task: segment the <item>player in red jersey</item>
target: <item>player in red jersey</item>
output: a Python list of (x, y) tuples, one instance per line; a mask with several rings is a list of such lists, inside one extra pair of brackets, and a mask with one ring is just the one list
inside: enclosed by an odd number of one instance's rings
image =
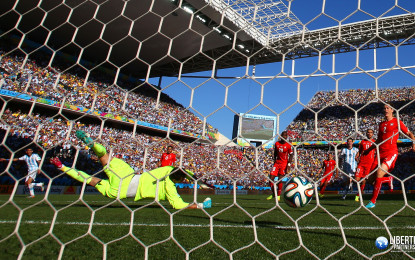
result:
[(324, 172), (323, 177), (321, 181), (320, 188), (319, 196), (321, 199), (324, 195), (325, 190), (328, 184), (331, 180), (334, 172), (335, 170), (336, 169), (336, 174), (335, 178), (337, 178), (338, 174), (338, 168), (337, 170), (336, 167), (336, 162), (332, 153), (328, 153), (328, 158), (322, 162), (322, 167), (319, 171), (318, 173), (319, 175), (324, 168)]
[[(291, 166), (292, 159), (293, 155), (293, 151), (290, 143), (287, 142), (288, 135), (286, 131), (281, 132), (281, 139), (275, 143), (274, 148), (274, 156), (273, 154), (274, 165), (273, 169), (270, 175), (270, 179), (273, 180), (269, 182), (273, 194), (266, 199), (269, 200), (275, 197), (274, 182), (277, 182), (281, 175), (281, 179), (287, 172), (287, 171)], [(280, 202), (280, 195), (282, 190), (283, 184), (281, 180), (277, 186), (277, 198)]]
[[(360, 185), (361, 194), (363, 195), (364, 190), (366, 182), (366, 176), (368, 176), (370, 172), (374, 170), (377, 165), (375, 158), (375, 150), (370, 151), (368, 154), (364, 155), (364, 151), (370, 148), (375, 142), (373, 138), (374, 133), (373, 129), (368, 129), (366, 132), (367, 139), (360, 142), (358, 155), (357, 153), (356, 157), (356, 161), (358, 161), (358, 164), (355, 176), (356, 181), (360, 181), (363, 177), (363, 179)], [(359, 202), (359, 194), (356, 194), (355, 201)]]
[(168, 146), (167, 148), (167, 152), (162, 154), (162, 156), (160, 160), (160, 165), (161, 167), (168, 166), (174, 166), (174, 164), (176, 161), (176, 156), (173, 152), (173, 146)]
[[(404, 123), (393, 116), (393, 108), (389, 105), (385, 103), (384, 109), (385, 121), (380, 123), (378, 137), (375, 143), (379, 145), (380, 168), (378, 167), (376, 174), (372, 174), (369, 179), (370, 182), (374, 183), (374, 190), (373, 195), (370, 201), (366, 206), (366, 208), (374, 208), (378, 196), (383, 183), (389, 183), (392, 189), (393, 176), (383, 177), (393, 170), (398, 156), (398, 152), (397, 141), (399, 137), (399, 130), (408, 136), (413, 140), (415, 140), (414, 136), (404, 124)], [(377, 147), (374, 143), (370, 148), (364, 151), (363, 156), (368, 154)]]

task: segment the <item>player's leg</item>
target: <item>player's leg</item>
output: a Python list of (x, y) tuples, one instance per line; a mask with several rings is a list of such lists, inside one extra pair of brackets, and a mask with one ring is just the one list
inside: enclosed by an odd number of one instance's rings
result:
[[(358, 202), (359, 200), (359, 193), (357, 193), (355, 197), (355, 201)], [(355, 177), (356, 182), (358, 182), (362, 179), (360, 177)], [(361, 191), (363, 195), (363, 193), (361, 189), (361, 186), (360, 187), (360, 189)]]
[(106, 148), (102, 145), (96, 142), (95, 143), (91, 137), (90, 137), (83, 131), (78, 130), (76, 133), (77, 138), (78, 138), (88, 146), (91, 147), (91, 148), (98, 157), (100, 161), (103, 166), (107, 165), (109, 162), (109, 156), (107, 153)]
[(34, 187), (41, 187), (41, 190), (43, 193), (44, 189), (44, 183), (38, 182), (40, 183), (36, 183), (34, 182), (37, 176), (37, 174), (38, 170), (36, 170), (32, 172), (33, 173), (29, 175), (32, 177), (32, 181), (31, 185)]
[[(104, 171), (110, 180), (108, 180), (109, 186), (106, 192), (106, 196), (113, 198), (125, 198), (128, 188), (129, 183), (134, 175), (134, 171), (127, 163), (120, 159), (114, 158), (110, 159), (105, 147), (99, 143), (95, 142), (83, 131), (77, 131), (76, 136), (87, 145), (91, 147), (91, 148), (98, 157), (101, 163), (104, 167)], [(120, 187), (120, 182), (122, 183)]]
[(319, 194), (318, 194), (320, 198), (323, 198), (324, 196), (325, 190), (328, 184), (332, 177), (332, 175), (330, 172), (329, 175), (325, 176), (321, 181), (320, 190)]
[(108, 177), (110, 186), (107, 192), (107, 196), (111, 198), (119, 198), (121, 199), (126, 198), (127, 194), (128, 187), (131, 181), (135, 174), (134, 170), (129, 164), (122, 160), (118, 158), (112, 158), (108, 165), (104, 165), (104, 171)]
[(279, 180), (277, 187), (277, 200), (280, 201), (280, 198), (283, 187), (283, 182), (282, 182), (286, 174), (285, 170), (287, 166), (285, 165), (279, 165), (278, 174), (278, 182)]
[(371, 208), (375, 207), (375, 205), (378, 195), (379, 195), (382, 184), (385, 183), (389, 184), (391, 191), (393, 188), (393, 176), (383, 177), (387, 174), (394, 168), (397, 157), (397, 154), (392, 154), (390, 155), (385, 157), (381, 160), (382, 162), (381, 167), (377, 170), (376, 174), (376, 178), (374, 186), (374, 189), (372, 197), (370, 201), (366, 207)]
[(54, 165), (60, 170), (79, 182), (84, 182), (84, 180), (87, 184), (92, 186), (96, 188), (102, 195), (107, 196), (108, 191), (110, 186), (107, 180), (103, 180), (99, 178), (91, 176), (84, 172), (66, 166), (62, 164), (59, 158), (55, 157), (50, 159), (50, 163)]
[(350, 177), (348, 173), (347, 172), (342, 176), (343, 180), (341, 181), (343, 181), (342, 185), (344, 192), (343, 196), (342, 197), (343, 200), (345, 200), (349, 191), (350, 181)]
[(269, 176), (270, 180), (268, 184), (270, 188), (272, 193), (271, 195), (267, 197), (267, 200), (270, 200), (274, 198), (275, 196), (274, 183), (278, 181), (278, 173), (277, 164), (274, 164), (273, 168)]
[(366, 207), (371, 208), (375, 207), (376, 201), (381, 189), (383, 183), (389, 184), (389, 185), (393, 190), (393, 187), (391, 183), (393, 182), (393, 178), (392, 176), (384, 177), (390, 170), (390, 168), (387, 163), (382, 163), (381, 167), (378, 170), (376, 174), (376, 180), (374, 185), (374, 189), (372, 197), (370, 201)]
[[(360, 186), (360, 192), (362, 197), (363, 197), (364, 191), (366, 185), (367, 179), (367, 177), (374, 168), (373, 169), (373, 165), (371, 166), (366, 166), (364, 167), (361, 175), (358, 181), (361, 181)], [(377, 164), (376, 165), (377, 167)], [(357, 181), (357, 178), (356, 179)]]
[(361, 184), (360, 189), (362, 196), (363, 196), (366, 183), (366, 178), (362, 180)]
[(270, 178), (269, 185), (270, 188), (272, 193), (271, 195), (267, 197), (267, 200), (270, 200), (274, 198), (275, 196), (275, 194), (274, 183), (278, 181), (278, 176), (276, 175), (272, 175), (272, 174), (268, 177)]
[[(355, 179), (358, 184), (361, 180), (364, 174), (365, 168), (363, 165), (358, 165), (357, 170), (356, 168)], [(355, 197), (355, 201), (358, 202), (359, 202), (360, 197), (359, 194), (359, 190)], [(360, 189), (362, 196), (363, 194), (362, 183), (361, 183)]]
[(28, 187), (30, 196), (29, 197), (29, 198), (33, 198), (35, 197), (34, 192), (34, 187), (32, 183), (33, 181), (33, 177), (32, 179), (31, 173), (29, 173), (26, 178), (25, 183), (26, 186)]
[(323, 181), (320, 187), (319, 197), (322, 198), (324, 197), (325, 190), (327, 186), (327, 182), (325, 179), (324, 182)]

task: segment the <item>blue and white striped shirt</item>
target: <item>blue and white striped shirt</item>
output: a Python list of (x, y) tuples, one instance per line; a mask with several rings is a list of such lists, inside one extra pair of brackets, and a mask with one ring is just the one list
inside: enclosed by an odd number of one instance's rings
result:
[(28, 155), (25, 155), (19, 158), (19, 160), (24, 160), (27, 164), (29, 174), (30, 173), (34, 171), (39, 169), (39, 166), (37, 161), (40, 161), (41, 159), (39, 155), (34, 153), (29, 157)]
[(343, 165), (343, 170), (347, 173), (352, 173), (349, 171), (355, 172), (357, 167), (357, 162), (355, 158), (358, 152), (359, 152), (358, 148), (354, 147), (351, 148), (353, 149), (344, 148), (342, 149), (341, 154), (344, 160)]

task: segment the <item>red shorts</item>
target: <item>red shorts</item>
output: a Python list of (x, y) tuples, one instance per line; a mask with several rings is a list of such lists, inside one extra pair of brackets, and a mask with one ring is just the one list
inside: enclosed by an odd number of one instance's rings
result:
[(284, 175), (286, 174), (285, 172), (286, 166), (287, 168), (287, 163), (282, 164), (280, 163), (275, 163), (273, 168), (271, 172), (271, 175), (276, 176), (280, 175)]
[(324, 175), (328, 174), (326, 173), (322, 176), (325, 176), (321, 181), (321, 183), (331, 182), (329, 181), (332, 179), (333, 173), (331, 173), (326, 176)]
[(372, 164), (359, 164), (356, 170), (355, 177), (362, 178), (364, 178), (370, 174), (377, 166), (377, 160), (374, 160)]
[(381, 164), (385, 164), (388, 168), (388, 172), (390, 172), (394, 169), (396, 161), (397, 161), (398, 155), (397, 153), (391, 153), (393, 154), (381, 155), (380, 160)]

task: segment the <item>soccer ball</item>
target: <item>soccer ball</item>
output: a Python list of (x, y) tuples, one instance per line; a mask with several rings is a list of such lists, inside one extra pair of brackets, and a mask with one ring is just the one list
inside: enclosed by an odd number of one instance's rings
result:
[(283, 194), (283, 198), (286, 204), (291, 207), (296, 208), (303, 207), (307, 205), (311, 201), (313, 193), (314, 193), (313, 186), (306, 178), (302, 177), (293, 177), (287, 181), (282, 190)]

